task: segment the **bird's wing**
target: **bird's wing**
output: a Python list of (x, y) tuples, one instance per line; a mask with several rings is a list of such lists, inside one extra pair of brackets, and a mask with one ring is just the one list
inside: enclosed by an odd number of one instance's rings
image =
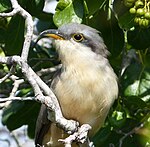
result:
[(37, 119), (35, 133), (35, 144), (36, 146), (41, 145), (42, 145), (43, 138), (45, 134), (46, 134), (49, 129), (51, 123), (50, 122), (47, 118), (47, 109), (45, 105), (43, 103), (41, 106), (40, 112)]
[[(47, 109), (45, 105), (43, 104), (42, 103), (41, 107), (37, 120), (36, 124), (35, 135), (35, 144), (36, 146), (41, 145), (42, 145), (43, 139), (45, 135), (45, 133), (46, 135), (51, 125), (50, 119), (49, 121), (47, 117), (48, 116)], [(56, 73), (54, 75), (52, 79), (53, 79), (51, 83), (51, 87), (52, 89), (56, 87), (55, 86), (59, 79), (59, 75), (61, 74), (61, 69), (58, 69)]]

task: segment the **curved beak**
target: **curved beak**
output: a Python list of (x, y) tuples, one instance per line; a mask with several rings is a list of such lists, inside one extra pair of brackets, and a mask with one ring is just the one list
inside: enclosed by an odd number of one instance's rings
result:
[(59, 31), (55, 29), (51, 29), (49, 30), (44, 31), (38, 36), (41, 38), (49, 37), (57, 40), (64, 40), (63, 36), (58, 32)]
[(56, 40), (64, 40), (64, 37), (57, 31), (59, 30), (53, 29), (49, 29), (51, 30), (46, 30), (41, 33), (37, 39), (35, 43), (36, 45), (38, 41), (43, 38), (52, 38)]

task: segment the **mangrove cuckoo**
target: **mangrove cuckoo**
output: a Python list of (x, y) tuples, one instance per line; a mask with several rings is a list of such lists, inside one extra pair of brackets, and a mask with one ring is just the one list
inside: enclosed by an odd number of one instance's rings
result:
[[(89, 132), (90, 137), (94, 135), (100, 128), (102, 126), (109, 111), (109, 110), (118, 94), (118, 89), (117, 78), (113, 70), (108, 61), (107, 56), (109, 53), (104, 43), (103, 39), (99, 36), (99, 32), (97, 30), (85, 25), (81, 24), (74, 23), (70, 23), (62, 26), (55, 30), (54, 29), (46, 30), (40, 34), (40, 38), (47, 37), (53, 38), (53, 44), (57, 51), (61, 62), (62, 63), (62, 67), (58, 74), (54, 78), (51, 84), (51, 87), (58, 100), (64, 117), (68, 119), (72, 119), (79, 122), (80, 125), (85, 124), (89, 124), (92, 128)], [(64, 146), (57, 140), (66, 137), (66, 133), (55, 124), (51, 122), (47, 119), (47, 113), (46, 106), (42, 105), (37, 121), (36, 128), (35, 142), (36, 146), (40, 145), (46, 147), (48, 146), (53, 147), (57, 147)]]

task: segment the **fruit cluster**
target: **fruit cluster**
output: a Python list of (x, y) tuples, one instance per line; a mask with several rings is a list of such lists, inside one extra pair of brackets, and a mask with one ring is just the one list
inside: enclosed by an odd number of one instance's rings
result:
[(150, 26), (150, 0), (124, 0), (124, 2), (125, 6), (130, 7), (129, 12), (134, 15), (135, 15), (134, 22), (140, 26), (141, 27), (146, 27), (146, 28)]

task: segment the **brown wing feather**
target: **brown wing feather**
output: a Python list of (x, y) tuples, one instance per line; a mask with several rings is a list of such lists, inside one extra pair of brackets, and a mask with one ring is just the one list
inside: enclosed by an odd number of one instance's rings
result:
[(38, 145), (42, 145), (43, 138), (45, 134), (46, 134), (49, 129), (51, 123), (50, 122), (47, 118), (47, 110), (46, 106), (42, 104), (39, 115), (38, 116), (36, 124), (35, 137), (35, 145), (38, 147)]
[[(48, 113), (47, 115), (47, 109), (45, 105), (43, 104), (42, 103), (41, 107), (37, 120), (36, 124), (35, 135), (35, 145), (38, 147), (40, 146), (38, 145), (42, 145), (43, 139), (45, 135), (49, 131), (51, 124), (51, 123), (47, 118)], [(55, 73), (52, 79), (53, 79), (51, 83), (50, 83), (52, 90), (55, 86), (55, 85), (57, 82), (59, 78), (60, 72), (61, 74), (61, 69), (58, 69)]]

